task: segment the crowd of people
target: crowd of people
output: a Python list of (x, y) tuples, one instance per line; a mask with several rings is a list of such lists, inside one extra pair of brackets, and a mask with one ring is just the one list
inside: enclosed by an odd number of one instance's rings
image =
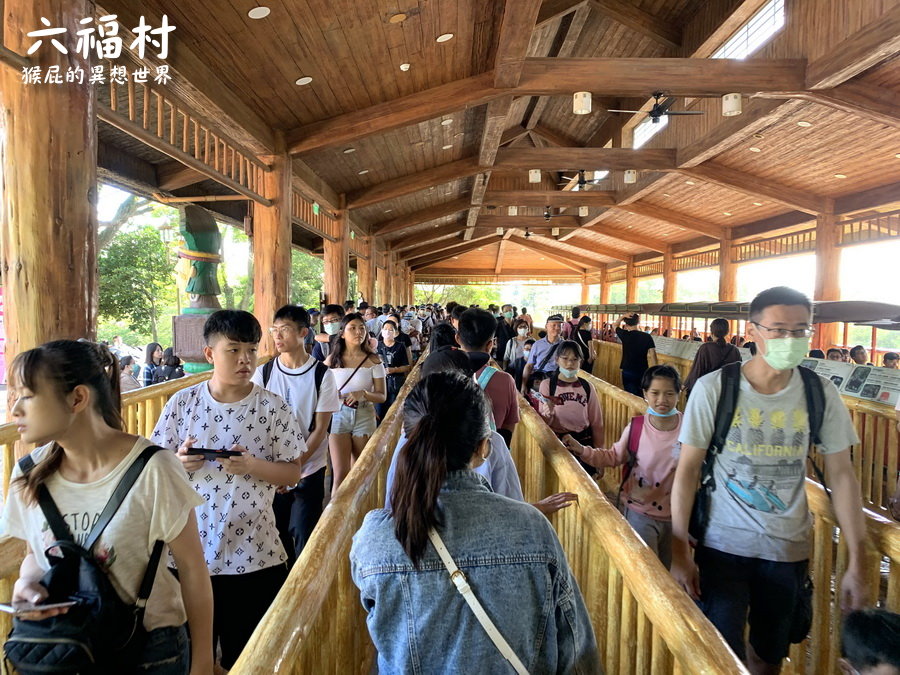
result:
[[(31, 603), (19, 615), (8, 645), (43, 630), (45, 644), (99, 622), (96, 603), (41, 608), (79, 596), (82, 559), (91, 559), (109, 577), (122, 603), (140, 608), (139, 640), (92, 645), (105, 672), (206, 673), (231, 669), (312, 534), (328, 495), (339, 488), (425, 350), (418, 380), (402, 401), (402, 432), (387, 472), (385, 508), (370, 512), (354, 537), (349, 560), (381, 671), (602, 673), (595, 635), (585, 603), (548, 516), (578, 503), (574, 493), (546, 494), (527, 504), (510, 448), (520, 417), (520, 392), (590, 476), (619, 465), (625, 467), (616, 499), (628, 522), (754, 673), (777, 673), (792, 641), (808, 632), (810, 521), (804, 488), (807, 452), (817, 446), (848, 555), (838, 601), (847, 612), (842, 665), (848, 673), (900, 672), (900, 616), (868, 607), (871, 601), (862, 506), (848, 448), (860, 440), (832, 382), (797, 367), (808, 354), (812, 308), (805, 295), (778, 287), (761, 293), (751, 304), (748, 332), (757, 352), (743, 367), (726, 326), (713, 321), (712, 340), (700, 347), (685, 412), (675, 407), (684, 386), (677, 371), (659, 363), (652, 338), (629, 313), (613, 327), (597, 327), (576, 307), (570, 320), (551, 314), (537, 334), (531, 315), (510, 305), (480, 307), (329, 304), (320, 309), (282, 306), (267, 326), (277, 354), (270, 362), (256, 364), (263, 329), (252, 313), (218, 310), (204, 324), (205, 358), (214, 367), (210, 380), (181, 389), (169, 399), (149, 439), (124, 432), (119, 406), (126, 364), (106, 346), (79, 341), (54, 341), (18, 355), (9, 368), (17, 399), (11, 411), (23, 440), (40, 446), (15, 468), (0, 532), (27, 541), (27, 554), (12, 596), (15, 603)], [(579, 373), (595, 360), (594, 338), (621, 340), (623, 384), (648, 407), (614, 434), (620, 439), (606, 448), (603, 410), (597, 393)], [(145, 368), (165, 369), (165, 350), (154, 342), (146, 349)]]

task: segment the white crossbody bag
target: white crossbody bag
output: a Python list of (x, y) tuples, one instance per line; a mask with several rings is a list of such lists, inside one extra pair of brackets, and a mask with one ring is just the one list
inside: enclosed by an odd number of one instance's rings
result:
[(475, 596), (467, 582), (465, 575), (461, 572), (435, 529), (431, 528), (428, 535), (437, 552), (450, 575), (450, 578), (457, 590), (462, 596), (489, 637), (500, 653), (512, 666), (518, 675), (528, 675), (528, 671), (516, 654), (485, 612), (483, 607)]

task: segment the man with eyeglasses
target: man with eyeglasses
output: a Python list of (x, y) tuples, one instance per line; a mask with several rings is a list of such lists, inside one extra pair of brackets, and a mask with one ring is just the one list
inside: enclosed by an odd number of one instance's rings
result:
[[(758, 351), (740, 370), (736, 408), (722, 450), (712, 456), (712, 473), (715, 489), (706, 493), (709, 497), (708, 524), (692, 559), (687, 529), (703, 465), (713, 436), (717, 407), (722, 389), (722, 369), (697, 380), (688, 403), (680, 436), (681, 448), (672, 495), (673, 529), (673, 576), (700, 606), (752, 673), (778, 673), (790, 646), (795, 621), (799, 621), (810, 552), (810, 519), (804, 486), (810, 437), (806, 391), (798, 366), (808, 353), (812, 316), (809, 298), (790, 288), (778, 287), (761, 292), (751, 303), (748, 329)], [(824, 395), (824, 413), (819, 446), (837, 518), (848, 547), (848, 568), (841, 582), (840, 597), (844, 611), (864, 607), (869, 601), (865, 548), (866, 531), (858, 485), (850, 458), (849, 447), (859, 441), (847, 410), (832, 382), (818, 375)], [(744, 634), (749, 615), (749, 649), (745, 648)]]

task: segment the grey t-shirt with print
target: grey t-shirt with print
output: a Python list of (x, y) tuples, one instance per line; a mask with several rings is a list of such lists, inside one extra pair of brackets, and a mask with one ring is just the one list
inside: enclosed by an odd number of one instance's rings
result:
[[(737, 407), (724, 449), (716, 458), (714, 469), (716, 490), (712, 492), (709, 524), (703, 542), (705, 546), (731, 554), (774, 561), (793, 562), (808, 559), (810, 522), (804, 484), (809, 437), (809, 428), (804, 386), (796, 368), (786, 388), (774, 394), (760, 394), (742, 375)], [(707, 449), (713, 434), (715, 414), (721, 390), (721, 370), (698, 379), (689, 399), (679, 440), (682, 444)], [(842, 451), (859, 441), (848, 412), (832, 382), (820, 375), (825, 395), (825, 410), (819, 453), (826, 454)]]

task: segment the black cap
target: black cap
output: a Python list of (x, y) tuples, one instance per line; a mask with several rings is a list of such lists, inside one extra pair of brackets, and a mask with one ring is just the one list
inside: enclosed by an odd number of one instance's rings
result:
[(546, 321), (549, 322), (563, 322), (564, 320), (561, 314), (555, 314), (549, 316)]

